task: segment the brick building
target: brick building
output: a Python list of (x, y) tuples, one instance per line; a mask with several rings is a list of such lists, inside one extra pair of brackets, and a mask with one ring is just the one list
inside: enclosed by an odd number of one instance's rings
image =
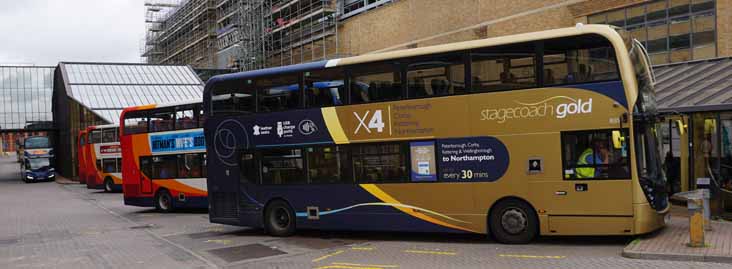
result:
[(339, 49), (343, 54), (354, 55), (383, 51), (418, 47), (572, 26), (578, 23), (591, 23), (612, 24), (626, 29), (649, 48), (654, 64), (662, 64), (728, 56), (732, 56), (732, 17), (717, 15), (732, 12), (732, 0), (662, 0), (658, 1), (630, 0), (544, 0), (540, 1), (528, 0), (498, 1), (474, 0), (400, 0), (361, 14), (342, 19), (339, 26)]

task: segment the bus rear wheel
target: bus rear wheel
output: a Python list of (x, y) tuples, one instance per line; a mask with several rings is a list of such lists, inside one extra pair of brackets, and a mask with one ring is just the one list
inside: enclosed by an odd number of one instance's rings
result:
[(277, 199), (268, 205), (265, 211), (265, 227), (267, 232), (271, 235), (281, 237), (289, 236), (295, 233), (295, 216), (294, 212), (286, 202)]
[(525, 244), (530, 242), (537, 236), (539, 227), (538, 222), (538, 218), (533, 208), (527, 203), (517, 199), (508, 199), (499, 202), (491, 211), (489, 218), (489, 225), (491, 234), (496, 241), (506, 244)]
[(114, 186), (113, 182), (111, 178), (106, 178), (104, 182), (104, 191), (110, 193), (114, 191)]
[(172, 212), (174, 208), (173, 205), (173, 200), (171, 195), (169, 191), (165, 189), (160, 189), (155, 196), (155, 206), (157, 210), (164, 213), (168, 213)]

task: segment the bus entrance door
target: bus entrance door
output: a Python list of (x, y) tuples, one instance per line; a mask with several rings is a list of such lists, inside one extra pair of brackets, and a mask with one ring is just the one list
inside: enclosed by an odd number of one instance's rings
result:
[(152, 183), (150, 179), (146, 179), (143, 175), (140, 175), (140, 181), (141, 193), (146, 194), (151, 194), (152, 192)]

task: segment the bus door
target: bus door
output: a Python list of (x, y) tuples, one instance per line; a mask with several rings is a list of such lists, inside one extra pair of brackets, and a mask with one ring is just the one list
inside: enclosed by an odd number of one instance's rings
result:
[(556, 233), (567, 234), (606, 234), (608, 230), (614, 230), (619, 234), (628, 233), (632, 230), (633, 202), (633, 191), (630, 167), (630, 143), (623, 143), (617, 147), (613, 142), (613, 131), (618, 131), (630, 142), (627, 129), (609, 130), (601, 130), (562, 132), (560, 141), (561, 155), (561, 163), (547, 164), (548, 167), (561, 165), (561, 174), (546, 175), (546, 179), (531, 181), (530, 188), (531, 196), (536, 198), (537, 210), (543, 223), (549, 223), (541, 229), (549, 228), (548, 234)]
[(143, 194), (151, 194), (153, 190), (152, 189), (152, 183), (150, 178), (146, 178), (145, 175), (152, 175), (151, 171), (152, 167), (152, 158), (148, 157), (140, 158), (140, 163), (141, 173), (139, 174), (140, 182), (140, 192)]

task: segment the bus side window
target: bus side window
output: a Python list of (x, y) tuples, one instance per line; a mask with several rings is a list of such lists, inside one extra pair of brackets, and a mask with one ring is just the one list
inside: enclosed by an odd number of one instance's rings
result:
[(162, 156), (156, 156), (152, 157), (152, 165), (151, 178), (156, 179), (169, 179), (177, 177), (176, 165), (177, 157), (176, 155), (164, 155)]
[(122, 172), (122, 160), (121, 158), (117, 158), (116, 161), (116, 165), (117, 169), (116, 172)]
[(198, 127), (198, 124), (196, 123), (195, 110), (193, 106), (183, 106), (185, 107), (180, 107), (176, 109), (176, 115), (175, 130), (182, 130), (196, 128)]
[(199, 128), (203, 128), (205, 123), (206, 117), (202, 109), (202, 106), (200, 105), (196, 105), (194, 111), (195, 115), (197, 115), (196, 121)]
[(585, 83), (595, 81), (615, 80), (619, 79), (615, 54), (611, 45), (607, 39), (601, 36), (593, 34), (545, 41), (544, 46), (544, 85), (555, 85), (579, 83)]
[(408, 149), (404, 148), (403, 144), (399, 143), (390, 143), (388, 144), (372, 144), (354, 145), (352, 152), (353, 164), (355, 175), (359, 183), (364, 182), (376, 182), (380, 183), (397, 182), (403, 182), (407, 181), (407, 166), (406, 162)]
[(94, 144), (102, 143), (102, 137), (101, 130), (97, 129), (91, 132), (91, 143)]
[(485, 92), (516, 89), (536, 87), (535, 64), (535, 51), (533, 43), (522, 43), (513, 45), (491, 48), (481, 49), (471, 52), (471, 68), (472, 92)]
[(402, 99), (402, 82), (400, 69), (398, 63), (374, 63), (354, 67), (351, 71), (351, 92), (352, 98), (351, 103), (355, 104), (360, 103), (364, 103), (399, 100)]
[(142, 174), (149, 178), (152, 178), (152, 157), (147, 156), (149, 157), (140, 157), (140, 169)]
[(104, 159), (102, 160), (103, 172), (106, 173), (115, 173), (116, 171), (116, 159), (111, 159), (107, 158), (109, 159)]
[(138, 134), (148, 132), (148, 119), (146, 115), (143, 111), (132, 111), (125, 114), (124, 125), (124, 135)]
[(241, 169), (240, 174), (241, 175), (240, 182), (243, 183), (249, 183), (258, 184), (259, 182), (258, 174), (259, 168), (257, 165), (257, 160), (256, 156), (254, 152), (242, 152), (241, 156), (240, 169)]
[[(570, 180), (613, 179), (629, 179), (630, 177), (628, 150), (626, 145), (617, 150), (613, 145), (611, 130), (599, 130), (597, 131), (584, 131), (568, 132), (562, 133), (562, 142), (564, 178)], [(627, 136), (627, 129), (620, 132)]]
[(257, 89), (258, 107), (258, 112), (270, 112), (287, 110), (301, 108), (301, 91), (299, 81), (299, 76), (295, 74), (290, 74), (288, 75), (284, 75), (260, 78), (256, 80), (255, 85)]
[(191, 154), (181, 154), (177, 155), (178, 159), (178, 177), (183, 178), (198, 178), (202, 177), (201, 172), (202, 161), (201, 158), (201, 154), (195, 153)]
[(304, 78), (306, 94), (306, 103), (308, 107), (322, 107), (342, 105), (345, 104), (346, 90), (344, 82), (344, 71), (341, 69), (335, 68), (337, 69), (329, 69), (310, 71), (304, 73)]
[(353, 183), (353, 176), (351, 170), (351, 164), (345, 147), (341, 146), (327, 146), (325, 147), (315, 147), (307, 148), (308, 172), (308, 176), (311, 184), (330, 183)]
[(118, 131), (114, 128), (108, 128), (102, 130), (102, 141), (103, 143), (107, 143), (118, 142), (118, 140), (116, 138), (116, 131)]
[(246, 114), (255, 112), (255, 93), (254, 82), (251, 80), (247, 80), (243, 82), (227, 82), (219, 85), (215, 85), (212, 91), (211, 104), (212, 115), (218, 116), (225, 115)]
[(465, 88), (465, 68), (461, 54), (453, 54), (449, 55), (431, 57), (428, 59), (417, 59), (408, 65), (406, 78), (408, 93), (408, 97), (413, 98), (417, 97), (438, 96), (457, 94), (463, 93)]
[(174, 130), (174, 121), (175, 113), (172, 108), (170, 109), (164, 109), (160, 111), (156, 111), (151, 113), (150, 118), (150, 132), (156, 132), (169, 131)]
[(304, 166), (304, 160), (301, 148), (277, 148), (275, 149), (269, 149), (261, 151), (261, 170), (262, 184), (302, 184), (307, 182)]

